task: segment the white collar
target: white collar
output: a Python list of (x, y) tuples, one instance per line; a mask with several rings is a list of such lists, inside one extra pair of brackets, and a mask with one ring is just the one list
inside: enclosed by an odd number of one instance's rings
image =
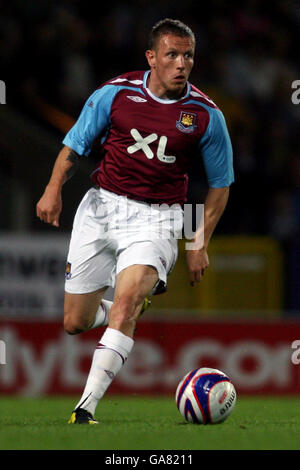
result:
[(176, 100), (175, 98), (174, 100), (164, 99), (160, 98), (153, 94), (147, 86), (146, 87), (148, 77), (150, 72), (150, 70), (149, 70), (145, 72), (143, 82), (143, 86), (152, 99), (162, 104), (170, 104), (178, 102), (184, 99), (189, 95), (190, 91), (190, 84), (191, 83), (187, 82), (187, 90), (186, 94), (182, 97)]

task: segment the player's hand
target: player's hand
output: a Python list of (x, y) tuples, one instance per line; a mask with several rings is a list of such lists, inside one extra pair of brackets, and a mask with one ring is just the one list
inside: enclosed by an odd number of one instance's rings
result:
[(195, 282), (200, 282), (204, 275), (205, 271), (209, 265), (209, 258), (206, 249), (202, 248), (201, 250), (187, 250), (187, 263), (189, 271), (189, 275), (190, 285), (193, 286)]
[(39, 218), (43, 221), (52, 225), (59, 228), (59, 219), (62, 208), (62, 202), (61, 193), (53, 190), (51, 188), (47, 187), (43, 195), (39, 201), (36, 206), (36, 213)]

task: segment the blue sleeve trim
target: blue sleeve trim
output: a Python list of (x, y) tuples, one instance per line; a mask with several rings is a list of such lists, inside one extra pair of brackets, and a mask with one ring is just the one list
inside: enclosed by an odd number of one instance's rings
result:
[(141, 92), (139, 88), (120, 86), (116, 86), (108, 84), (97, 90), (88, 98), (82, 110), (78, 119), (74, 125), (66, 135), (63, 141), (63, 144), (71, 148), (79, 154), (88, 156), (92, 148), (93, 142), (97, 136), (110, 127), (111, 123), (111, 119), (110, 117), (112, 104), (116, 95), (121, 89), (128, 88), (128, 89)]
[(64, 138), (63, 144), (69, 146), (79, 154), (82, 155), (89, 155), (95, 138), (110, 124), (110, 112), (112, 103), (117, 91), (116, 87), (107, 85), (102, 88), (94, 92), (87, 100), (83, 108), (77, 121)]
[(219, 109), (203, 105), (208, 110), (210, 118), (208, 126), (199, 144), (203, 159), (209, 186), (213, 188), (219, 188), (229, 186), (234, 182), (233, 155), (232, 147), (224, 116)]

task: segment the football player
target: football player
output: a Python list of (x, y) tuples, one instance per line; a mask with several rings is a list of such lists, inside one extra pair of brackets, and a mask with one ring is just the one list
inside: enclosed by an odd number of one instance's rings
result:
[[(64, 327), (69, 334), (76, 334), (101, 325), (108, 325), (94, 353), (90, 371), (84, 391), (71, 416), (69, 423), (97, 423), (94, 416), (97, 404), (125, 362), (133, 347), (137, 319), (148, 306), (148, 296), (164, 290), (167, 283), (167, 278), (177, 259), (177, 237), (182, 228), (183, 205), (186, 200), (188, 184), (187, 173), (193, 157), (202, 158), (209, 187), (204, 206), (204, 228), (196, 232), (193, 249), (186, 251), (190, 285), (201, 280), (209, 264), (207, 249), (214, 230), (227, 204), (230, 184), (234, 181), (231, 144), (223, 114), (214, 102), (188, 81), (194, 63), (195, 37), (190, 28), (180, 21), (166, 18), (155, 24), (151, 31), (146, 57), (149, 65), (149, 70), (125, 73), (102, 84), (87, 100), (77, 121), (64, 138), (63, 147), (56, 160), (50, 180), (37, 206), (37, 215), (43, 221), (58, 227), (62, 204), (61, 191), (63, 185), (72, 174), (82, 159), (89, 155), (95, 139), (101, 140), (102, 161), (92, 174), (93, 186), (82, 199), (75, 216), (67, 261), (65, 288)], [(113, 303), (102, 298), (109, 285), (115, 288)]]

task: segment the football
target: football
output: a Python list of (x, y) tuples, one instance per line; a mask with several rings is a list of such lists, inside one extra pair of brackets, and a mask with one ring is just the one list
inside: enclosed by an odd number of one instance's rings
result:
[(234, 386), (229, 377), (224, 373), (216, 369), (202, 367), (191, 371), (185, 375), (178, 385), (175, 398), (179, 411), (186, 421), (198, 424), (211, 424), (220, 423), (226, 420), (232, 412), (236, 403), (236, 391)]

